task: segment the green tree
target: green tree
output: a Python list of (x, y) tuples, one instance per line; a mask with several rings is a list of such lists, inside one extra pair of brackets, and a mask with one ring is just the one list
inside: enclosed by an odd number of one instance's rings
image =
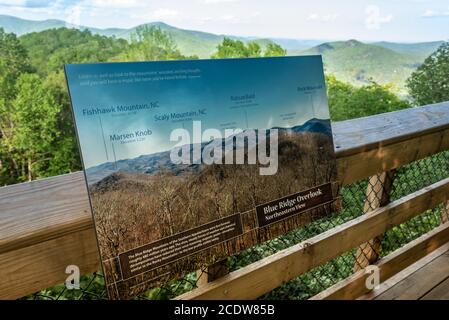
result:
[(15, 89), (14, 91), (15, 82), (21, 73), (27, 72), (31, 72), (32, 68), (25, 48), (21, 44), (15, 34), (11, 33), (5, 33), (4, 29), (0, 28), (0, 99), (9, 99), (15, 95)]
[(16, 36), (11, 33), (6, 33), (0, 27), (0, 185), (2, 185), (16, 182), (15, 178), (20, 170), (19, 164), (13, 156), (15, 154), (14, 145), (5, 142), (12, 137), (12, 130), (14, 123), (10, 117), (13, 112), (13, 106), (12, 102), (17, 94), (16, 83), (21, 74), (32, 71), (32, 69), (26, 51), (20, 43)]
[(64, 64), (73, 63), (106, 62), (120, 54), (128, 48), (128, 42), (123, 39), (119, 39), (98, 35), (94, 35), (88, 30), (80, 30), (74, 29), (60, 28), (27, 34), (20, 37), (21, 43), (27, 50), (33, 66), (36, 66), (37, 71), (40, 75), (45, 76), (52, 72), (62, 72)]
[(4, 156), (10, 158), (8, 160), (14, 163), (13, 170), (9, 172), (9, 176), (3, 177), (2, 181), (13, 178), (18, 181), (30, 181), (34, 178), (47, 175), (46, 170), (52, 160), (52, 152), (54, 149), (54, 143), (58, 137), (58, 133), (55, 129), (57, 120), (58, 108), (52, 96), (44, 87), (38, 75), (24, 73), (18, 79), (16, 85), (17, 96), (11, 101), (11, 108), (6, 116), (10, 126), (2, 128), (4, 133), (1, 140), (1, 145), (6, 152)]
[(248, 42), (246, 46), (246, 53), (248, 57), (258, 57), (262, 56), (262, 50), (259, 44), (251, 41), (252, 42)]
[(382, 86), (376, 83), (360, 87), (356, 87), (338, 80), (332, 75), (328, 75), (326, 78), (331, 119), (334, 121), (338, 121), (362, 117), (388, 112), (404, 109), (410, 107), (407, 101), (402, 100), (390, 91), (392, 89), (388, 86)]
[(243, 42), (239, 40), (233, 40), (229, 38), (224, 38), (222, 42), (217, 47), (217, 53), (213, 54), (212, 58), (232, 58), (249, 57), (249, 53), (247, 48)]
[(269, 43), (263, 51), (259, 43), (252, 41), (245, 43), (243, 41), (230, 39), (225, 37), (221, 43), (217, 47), (217, 52), (212, 55), (212, 58), (240, 58), (259, 57), (266, 56), (264, 57), (275, 56), (285, 56), (287, 51), (277, 44), (273, 43)]
[(264, 56), (266, 57), (285, 56), (286, 56), (287, 52), (286, 50), (279, 45), (275, 43), (269, 43), (266, 48), (265, 51)]
[(407, 81), (407, 86), (415, 104), (418, 105), (424, 105), (447, 101), (449, 100), (449, 42), (442, 44), (438, 50), (427, 58), (424, 62), (411, 76)]
[(30, 64), (30, 60), (25, 49), (14, 34), (8, 34), (0, 30), (0, 131), (0, 185), (10, 184), (41, 177), (66, 173), (80, 168), (80, 164), (67, 92), (64, 77), (62, 70), (51, 72), (44, 80), (36, 74)]
[(61, 70), (60, 72), (54, 72), (48, 75), (43, 82), (44, 89), (50, 93), (58, 107), (58, 112), (55, 130), (59, 133), (58, 138), (55, 142), (55, 147), (53, 151), (53, 157), (49, 164), (47, 171), (47, 175), (56, 175), (81, 170), (82, 166), (80, 160), (79, 150), (76, 138), (75, 128), (73, 118), (69, 97), (67, 93), (68, 91), (65, 79), (65, 76)]
[[(131, 43), (129, 47), (125, 52), (118, 56), (116, 60), (135, 61), (150, 61), (167, 60), (186, 59), (186, 57), (181, 54), (176, 44), (169, 35), (158, 27), (145, 25), (140, 27), (139, 26), (131, 38)], [(193, 59), (197, 57), (189, 57)]]

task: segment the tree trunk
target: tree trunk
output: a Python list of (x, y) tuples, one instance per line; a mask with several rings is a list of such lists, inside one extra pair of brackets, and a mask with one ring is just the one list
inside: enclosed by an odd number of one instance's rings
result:
[(27, 163), (28, 179), (28, 181), (32, 181), (32, 163), (30, 158), (28, 158)]

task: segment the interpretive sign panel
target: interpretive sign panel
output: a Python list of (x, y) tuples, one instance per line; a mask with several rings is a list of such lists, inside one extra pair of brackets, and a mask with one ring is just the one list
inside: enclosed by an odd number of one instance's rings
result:
[(338, 189), (336, 165), (321, 57), (316, 56), (298, 57), (117, 63), (66, 65), (66, 73), (103, 267), (109, 297), (115, 299), (126, 299), (173, 279), (178, 278), (224, 258), (293, 230), (336, 211)]

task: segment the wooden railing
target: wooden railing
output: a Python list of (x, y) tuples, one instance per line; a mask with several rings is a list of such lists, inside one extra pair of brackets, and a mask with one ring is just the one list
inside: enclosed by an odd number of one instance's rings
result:
[[(99, 270), (99, 259), (83, 172), (69, 174), (0, 188), (0, 298), (15, 299), (63, 282), (67, 276), (65, 270), (67, 265), (77, 265), (84, 275)], [(396, 201), (384, 205), (346, 223), (310, 239), (222, 277), (179, 297), (181, 299), (254, 299), (313, 268), (367, 242), (391, 228), (449, 199), (449, 179), (445, 179)], [(395, 169), (403, 165), (449, 149), (449, 102), (364, 118), (334, 123), (333, 128), (340, 181), (345, 185)], [(381, 279), (386, 279), (449, 240), (449, 229), (445, 224), (429, 234), (378, 262), (382, 272)], [(343, 283), (327, 290), (316, 298), (353, 298), (363, 293), (364, 274), (361, 269)]]

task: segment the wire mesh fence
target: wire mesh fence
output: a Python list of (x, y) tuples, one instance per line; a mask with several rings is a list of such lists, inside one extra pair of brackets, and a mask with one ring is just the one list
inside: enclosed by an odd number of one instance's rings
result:
[[(263, 244), (244, 251), (227, 259), (226, 263), (231, 272), (313, 237), (388, 203), (403, 197), (441, 180), (449, 177), (449, 150), (401, 167), (396, 170), (381, 174), (343, 187), (341, 193), (343, 209), (331, 216), (316, 221)], [(435, 208), (422, 213), (407, 222), (392, 228), (382, 235), (290, 281), (261, 297), (261, 299), (308, 299), (351, 275), (357, 270), (392, 252), (449, 220), (449, 204), (441, 204)], [(102, 272), (82, 276), (79, 290), (69, 290), (62, 284), (36, 293), (23, 299), (107, 299)], [(193, 272), (180, 279), (171, 281), (158, 288), (154, 288), (139, 296), (138, 299), (170, 299), (196, 288), (201, 278), (207, 276), (207, 268), (197, 272)]]

